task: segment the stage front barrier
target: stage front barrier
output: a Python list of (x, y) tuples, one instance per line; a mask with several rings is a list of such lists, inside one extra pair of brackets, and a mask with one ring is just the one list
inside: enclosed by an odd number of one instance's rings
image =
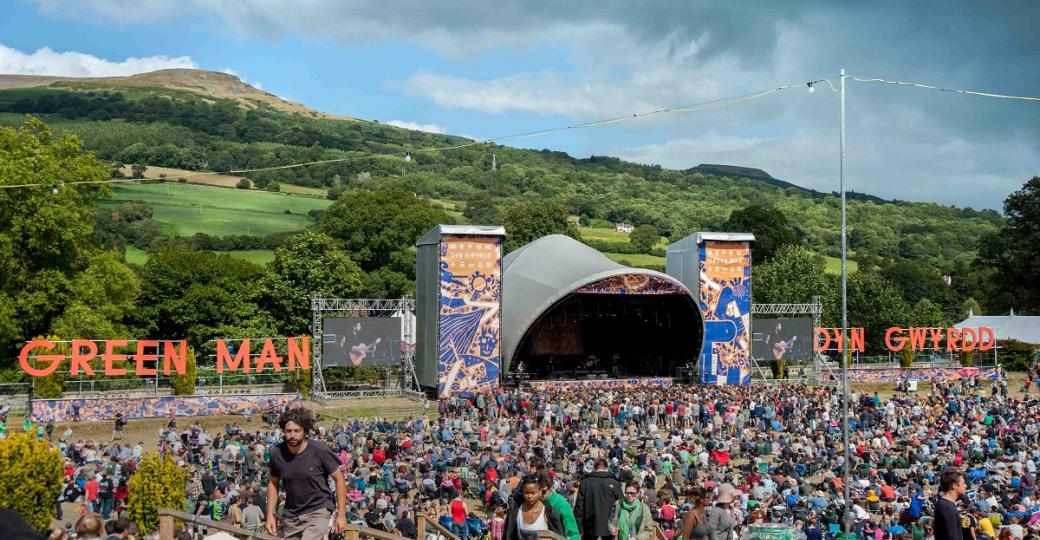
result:
[(551, 391), (587, 389), (633, 390), (647, 388), (662, 388), (672, 386), (674, 379), (666, 377), (659, 378), (637, 378), (615, 379), (571, 380), (551, 380), (531, 381), (524, 384), (533, 390), (542, 391)]
[(496, 389), (499, 383), (501, 359), (501, 314), (503, 241), (506, 231), (501, 227), (439, 225), (417, 241), (417, 320), (419, 331), (418, 347), (416, 353), (416, 375), (423, 386), (436, 387), (438, 396), (445, 397), (455, 394), (467, 395)]
[(200, 396), (125, 397), (115, 398), (98, 397), (84, 398), (38, 399), (32, 401), (32, 418), (34, 422), (56, 421), (70, 421), (74, 419), (73, 404), (80, 406), (79, 419), (85, 421), (112, 420), (118, 412), (126, 419), (163, 418), (172, 414), (179, 416), (241, 415), (248, 413), (260, 415), (274, 407), (280, 411), (284, 406), (302, 402), (300, 394), (284, 394)]
[(698, 303), (704, 323), (704, 343), (699, 361), (700, 374), (699, 379), (702, 384), (717, 385), (748, 385), (751, 378), (751, 337), (750, 332), (751, 300), (751, 246), (755, 237), (748, 233), (727, 233), (699, 232), (670, 245), (666, 253), (666, 272), (692, 290), (698, 291)]

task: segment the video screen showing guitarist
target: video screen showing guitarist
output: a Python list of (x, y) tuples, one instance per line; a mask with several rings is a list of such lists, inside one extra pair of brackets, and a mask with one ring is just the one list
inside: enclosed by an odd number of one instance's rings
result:
[(770, 360), (785, 360), (785, 357), (792, 348), (797, 340), (798, 335), (792, 335), (789, 339), (785, 340), (783, 334), (783, 322), (777, 321), (774, 328), (765, 336), (764, 341), (768, 347)]
[(382, 341), (382, 337), (376, 337), (373, 339), (369, 336), (364, 335), (361, 322), (357, 322), (351, 329), (349, 334), (340, 337), (339, 343), (341, 350), (345, 351), (352, 365), (357, 366), (362, 364), (368, 355), (373, 354)]

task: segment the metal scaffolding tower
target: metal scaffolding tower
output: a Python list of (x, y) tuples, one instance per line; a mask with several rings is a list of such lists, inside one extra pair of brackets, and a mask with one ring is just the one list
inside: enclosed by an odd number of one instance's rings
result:
[[(751, 315), (792, 316), (801, 316), (808, 315), (812, 317), (812, 326), (814, 330), (820, 327), (822, 315), (822, 304), (819, 296), (813, 296), (811, 303), (801, 304), (752, 304)], [(838, 378), (833, 375), (833, 371), (828, 358), (813, 347), (813, 356), (812, 368), (807, 375), (804, 366), (800, 371), (796, 381), (813, 384), (833, 384)], [(752, 356), (753, 365), (764, 379), (765, 371)]]
[[(312, 395), (317, 399), (333, 399), (396, 396), (400, 396), (421, 399), (426, 398), (419, 386), (415, 372), (414, 359), (414, 345), (416, 341), (415, 315), (415, 298), (408, 297), (397, 299), (351, 299), (325, 298), (316, 293), (311, 303), (312, 319)], [(366, 390), (330, 391), (326, 387), (323, 370), (322, 347), (324, 334), (323, 327), (324, 318), (329, 316), (348, 317), (388, 317), (399, 312), (403, 317), (402, 342), (410, 345), (403, 351), (401, 363), (401, 377), (396, 385), (391, 384), (388, 376), (383, 388)]]

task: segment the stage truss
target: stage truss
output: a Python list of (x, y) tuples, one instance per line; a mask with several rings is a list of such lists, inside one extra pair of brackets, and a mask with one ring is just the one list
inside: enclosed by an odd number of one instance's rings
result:
[[(414, 345), (416, 341), (415, 315), (415, 300), (410, 297), (398, 299), (351, 299), (325, 298), (316, 293), (311, 304), (312, 320), (312, 396), (317, 399), (346, 399), (376, 397), (397, 396), (419, 399), (425, 399), (417, 380), (414, 367)], [(343, 316), (362, 317), (366, 316), (385, 317), (395, 313), (401, 313), (403, 317), (402, 343), (413, 344), (402, 352), (401, 368), (402, 376), (394, 388), (387, 379), (382, 389), (373, 389), (338, 391), (328, 391), (324, 380), (322, 352), (323, 336), (323, 319), (328, 316)]]
[[(813, 331), (820, 327), (822, 315), (822, 304), (819, 296), (812, 296), (812, 303), (800, 304), (752, 304), (751, 315), (791, 316), (808, 315), (812, 317), (812, 325)], [(812, 384), (833, 384), (838, 379), (833, 376), (833, 371), (826, 356), (817, 351), (814, 343), (813, 350), (813, 360), (811, 368), (807, 373), (804, 365), (799, 371), (798, 377), (794, 379), (789, 378), (785, 380)], [(752, 355), (751, 359), (754, 367), (759, 373), (761, 382), (772, 380), (767, 376), (767, 372)], [(826, 372), (828, 376), (821, 377)]]

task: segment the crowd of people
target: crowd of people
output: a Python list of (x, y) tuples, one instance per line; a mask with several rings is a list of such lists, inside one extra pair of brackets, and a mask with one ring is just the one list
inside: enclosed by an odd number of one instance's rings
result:
[[(845, 507), (840, 395), (825, 387), (779, 384), (744, 387), (673, 386), (619, 390), (578, 388), (544, 392), (508, 389), (436, 402), (437, 414), (397, 419), (319, 419), (313, 423), (282, 411), (281, 420), (263, 429), (244, 429), (233, 423), (212, 434), (195, 422), (170, 417), (159, 432), (158, 451), (174, 459), (188, 474), (184, 511), (259, 532), (271, 530), (268, 522), (297, 517), (299, 485), (285, 481), (269, 490), (293, 457), (284, 453), (288, 426), (311, 431), (308, 444), (323, 455), (316, 466), (330, 468), (326, 489), (341, 481), (345, 492), (341, 520), (417, 538), (419, 517), (440, 523), (462, 539), (522, 540), (548, 529), (568, 538), (730, 540), (762, 524), (783, 524), (813, 540), (837, 537)], [(1040, 538), (1040, 498), (1037, 494), (1037, 465), (1040, 461), (1040, 400), (1008, 396), (991, 383), (962, 379), (884, 398), (875, 393), (854, 393), (851, 404), (849, 514), (856, 537), (877, 540), (946, 540), (952, 529), (945, 494), (952, 493), (963, 540), (1016, 540)], [(144, 454), (144, 442), (124, 443), (117, 432), (109, 442), (71, 441), (67, 430), (54, 441), (67, 460), (61, 500), (83, 508), (68, 521), (96, 520), (126, 529), (127, 482)], [(328, 519), (322, 532), (341, 529)], [(318, 502), (335, 512), (336, 500)]]

